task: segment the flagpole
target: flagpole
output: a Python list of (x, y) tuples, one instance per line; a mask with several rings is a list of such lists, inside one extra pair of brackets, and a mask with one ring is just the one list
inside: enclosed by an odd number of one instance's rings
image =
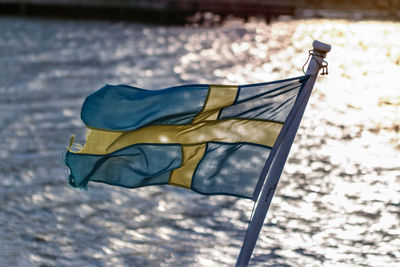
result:
[(298, 99), (299, 103), (295, 114), (284, 137), (283, 137), (273, 161), (268, 172), (265, 183), (262, 189), (260, 197), (258, 199), (254, 213), (247, 232), (235, 266), (238, 267), (243, 267), (248, 265), (250, 259), (270, 205), (282, 171), (294, 139), (305, 109), (313, 88), (320, 69), (323, 68), (323, 74), (327, 74), (327, 65), (324, 59), (326, 55), (331, 49), (331, 46), (318, 41), (313, 41), (313, 49), (310, 53), (311, 59), (307, 70), (306, 75), (310, 75), (309, 79), (303, 89)]

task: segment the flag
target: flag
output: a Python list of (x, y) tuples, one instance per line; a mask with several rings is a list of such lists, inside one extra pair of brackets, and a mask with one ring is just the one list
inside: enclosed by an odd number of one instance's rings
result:
[(229, 195), (255, 200), (258, 194), (263, 170), (266, 164), (274, 155), (270, 153), (291, 111), (309, 77), (309, 75), (271, 82), (245, 85), (186, 85), (157, 90), (147, 90), (126, 85), (107, 85), (87, 97), (82, 107), (81, 118), (87, 129), (86, 143), (80, 147), (73, 143), (73, 139), (65, 156), (65, 163), (70, 172), (69, 184), (74, 187), (86, 188), (90, 181), (130, 188), (134, 188), (153, 185), (173, 185), (189, 189), (205, 195)]

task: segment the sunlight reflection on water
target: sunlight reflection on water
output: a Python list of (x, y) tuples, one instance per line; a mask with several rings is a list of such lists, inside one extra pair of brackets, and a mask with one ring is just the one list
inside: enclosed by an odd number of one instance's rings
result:
[(252, 207), (252, 202), (223, 196), (206, 197), (178, 188), (162, 186), (130, 190), (91, 183), (88, 193), (70, 189), (66, 181), (67, 172), (60, 157), (72, 133), (77, 133), (81, 144), (85, 135), (79, 113), (84, 97), (105, 84), (128, 84), (145, 88), (159, 89), (180, 84), (195, 83), (231, 84), (260, 82), (300, 75), (313, 39), (329, 42), (333, 48), (328, 57), (330, 75), (318, 80), (268, 216), (254, 252), (253, 265), (328, 266), (395, 266), (400, 264), (400, 133), (400, 94), (396, 77), (400, 74), (400, 23), (368, 21), (318, 20), (276, 22), (268, 26), (259, 21), (241, 22), (236, 20), (214, 28), (169, 27), (141, 24), (8, 18), (1, 18), (0, 62), (0, 185), (0, 266), (62, 265), (67, 266), (233, 266), (243, 238)]

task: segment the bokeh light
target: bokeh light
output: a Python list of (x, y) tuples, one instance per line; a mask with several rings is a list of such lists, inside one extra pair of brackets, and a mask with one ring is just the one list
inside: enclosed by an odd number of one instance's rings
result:
[(212, 27), (192, 26), (166, 26), (121, 22), (56, 20), (10, 17), (0, 17), (0, 62), (0, 199), (0, 260), (6, 266), (233, 266), (241, 245), (253, 205), (251, 201), (222, 196), (206, 197), (183, 189), (166, 186), (141, 188), (132, 190), (91, 183), (88, 193), (67, 187), (67, 170), (62, 164), (62, 156), (71, 134), (77, 134), (78, 143), (84, 143), (85, 135), (79, 116), (81, 104), (86, 96), (105, 84), (126, 84), (151, 89), (157, 89), (187, 83), (237, 84), (262, 82), (302, 75), (301, 68), (306, 60), (313, 40), (317, 39), (332, 44), (332, 51), (328, 54), (329, 75), (318, 79), (254, 253), (252, 264), (259, 266), (278, 264), (285, 266), (397, 266), (400, 262), (400, 100), (398, 77), (400, 73), (400, 22), (385, 21), (328, 19), (278, 20), (269, 25), (262, 20), (252, 19), (248, 21), (233, 19)]

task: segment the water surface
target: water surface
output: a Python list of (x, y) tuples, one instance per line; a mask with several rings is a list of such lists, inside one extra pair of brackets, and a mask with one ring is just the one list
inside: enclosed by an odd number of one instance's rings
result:
[(150, 187), (131, 190), (92, 183), (86, 193), (67, 186), (67, 169), (63, 166), (62, 157), (71, 134), (77, 134), (78, 142), (84, 143), (84, 127), (79, 118), (80, 108), (86, 96), (106, 84), (126, 84), (152, 89), (191, 83), (222, 83), (231, 84), (261, 82), (301, 75), (301, 67), (306, 60), (313, 38), (333, 44), (333, 50), (328, 56), (330, 75), (319, 78), (258, 242), (251, 262), (253, 266), (398, 266), (400, 262), (400, 96), (397, 78), (400, 74), (400, 24), (388, 22), (328, 20), (278, 21), (268, 26), (262, 21), (230, 21), (223, 25), (211, 28), (154, 26), (142, 24), (1, 17), (0, 25), (0, 266), (233, 266), (241, 245), (253, 205), (251, 201), (225, 196), (206, 197), (183, 189), (167, 186)]

